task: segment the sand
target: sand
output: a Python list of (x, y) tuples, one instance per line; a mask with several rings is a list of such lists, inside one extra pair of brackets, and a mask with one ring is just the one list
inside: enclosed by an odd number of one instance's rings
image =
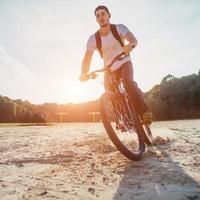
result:
[(98, 123), (91, 123), (83, 124), (79, 123), (71, 124), (56, 124), (52, 126), (0, 126), (0, 199), (4, 200), (11, 199), (67, 199), (71, 200), (75, 199), (79, 200), (92, 199), (112, 199), (116, 200), (129, 199), (145, 199), (154, 200), (158, 199), (167, 200), (195, 200), (200, 199), (200, 120), (155, 122), (151, 127), (155, 138), (156, 147), (148, 147), (141, 160), (137, 162), (128, 160), (113, 146), (104, 129), (102, 124)]

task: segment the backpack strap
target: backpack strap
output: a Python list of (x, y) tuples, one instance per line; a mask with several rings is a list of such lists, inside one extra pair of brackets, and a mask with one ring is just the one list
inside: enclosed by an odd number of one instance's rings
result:
[[(115, 39), (119, 42), (122, 47), (124, 47), (124, 44), (117, 30), (116, 25), (117, 24), (110, 24), (110, 28), (113, 35)], [(102, 45), (101, 38), (99, 30), (95, 33), (96, 45), (97, 49), (102, 59), (103, 56), (102, 51)]]
[(115, 38), (120, 44), (123, 48), (124, 46), (124, 44), (117, 30), (116, 25), (117, 24), (110, 24), (110, 28), (112, 33)]
[(95, 34), (96, 44), (97, 49), (102, 59), (103, 56), (101, 46), (102, 48), (102, 45), (100, 33), (98, 30)]

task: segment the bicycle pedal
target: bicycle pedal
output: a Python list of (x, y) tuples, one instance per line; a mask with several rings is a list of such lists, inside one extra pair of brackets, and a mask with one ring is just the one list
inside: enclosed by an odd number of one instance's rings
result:
[(121, 132), (125, 132), (126, 130), (126, 128), (124, 124), (122, 123), (118, 123), (120, 124), (117, 124), (116, 128), (117, 130), (121, 130)]

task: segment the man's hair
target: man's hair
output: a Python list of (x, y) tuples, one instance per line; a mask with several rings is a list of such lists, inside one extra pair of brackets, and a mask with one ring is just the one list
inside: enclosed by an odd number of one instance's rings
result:
[(99, 5), (98, 8), (97, 6), (94, 12), (94, 15), (96, 15), (96, 12), (101, 9), (104, 9), (110, 16), (110, 13), (107, 7), (103, 5)]

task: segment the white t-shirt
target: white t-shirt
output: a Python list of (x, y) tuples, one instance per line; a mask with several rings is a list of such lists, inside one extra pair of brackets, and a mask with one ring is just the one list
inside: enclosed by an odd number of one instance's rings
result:
[[(123, 48), (119, 42), (120, 41), (116, 40), (111, 31), (105, 36), (101, 36), (102, 50), (104, 64), (105, 66), (110, 64), (116, 56), (117, 56), (123, 52)], [(124, 43), (125, 39), (124, 37), (129, 30), (125, 25), (121, 24), (117, 24), (116, 27), (117, 31)], [(95, 51), (93, 50), (97, 49), (96, 44), (95, 34), (94, 34), (90, 36), (87, 43), (87, 50), (91, 51)], [(126, 62), (131, 60), (129, 56), (127, 56), (127, 57), (120, 61), (115, 62), (111, 68), (112, 71), (114, 71), (118, 69)]]

